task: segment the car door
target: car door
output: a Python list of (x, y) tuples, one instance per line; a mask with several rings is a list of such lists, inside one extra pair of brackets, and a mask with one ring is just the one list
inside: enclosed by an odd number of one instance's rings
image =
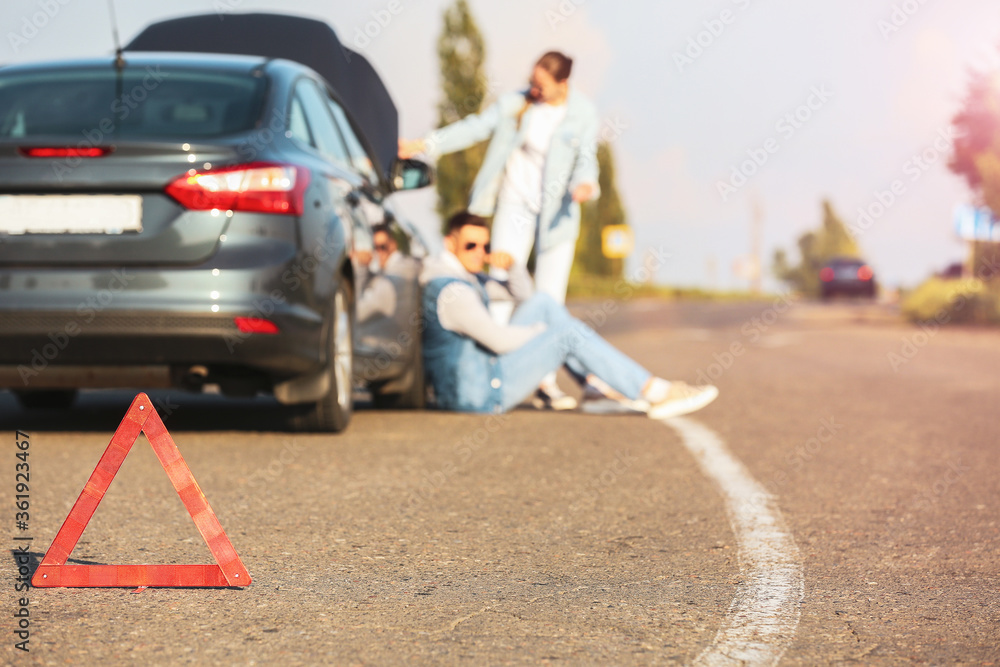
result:
[(417, 281), (420, 265), (412, 256), (413, 246), (405, 229), (397, 224), (390, 210), (386, 209), (386, 193), (381, 186), (373, 160), (342, 106), (332, 96), (327, 102), (350, 154), (353, 168), (367, 181), (360, 204), (370, 228), (380, 225), (387, 225), (398, 246), (399, 256), (387, 267), (370, 267), (375, 273), (371, 277), (372, 283), (364, 287), (373, 290), (392, 291), (392, 306), (358, 323), (358, 352), (367, 357), (362, 376), (368, 383), (376, 385), (404, 375), (411, 365), (417, 352), (413, 338), (418, 335), (419, 299)]
[[(318, 83), (308, 78), (302, 78), (295, 83), (289, 113), (289, 134), (298, 145), (322, 160), (324, 174), (330, 193), (329, 198), (333, 211), (313, 213), (310, 220), (304, 220), (301, 232), (303, 248), (330, 248), (340, 244), (339, 240), (341, 232), (347, 247), (342, 249), (347, 257), (351, 257), (355, 249), (370, 244), (369, 224), (362, 209), (358, 205), (366, 181), (352, 168), (350, 155), (327, 107), (324, 93)], [(322, 294), (325, 285), (332, 284), (338, 265), (327, 262), (321, 264), (314, 277), (318, 295)]]

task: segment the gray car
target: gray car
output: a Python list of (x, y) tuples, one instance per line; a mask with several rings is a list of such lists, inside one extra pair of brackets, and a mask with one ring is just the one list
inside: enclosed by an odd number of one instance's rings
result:
[[(389, 123), (361, 125), (339, 91), (354, 84), (349, 75), (334, 84), (311, 67), (288, 59), (248, 55), (126, 51), (117, 57), (0, 67), (0, 386), (13, 390), (27, 406), (67, 404), (80, 387), (219, 387), (224, 394), (245, 396), (267, 391), (285, 406), (295, 429), (339, 431), (347, 426), (352, 410), (352, 383), (363, 382), (382, 400), (402, 408), (422, 405), (423, 375), (419, 362), (419, 297), (415, 278), (395, 278), (395, 311), (362, 326), (355, 323), (359, 250), (370, 248), (372, 225), (389, 224), (406, 254), (417, 259), (424, 251), (418, 235), (391, 210), (391, 192), (429, 184), (431, 171), (419, 162), (391, 163), (387, 146), (395, 147), (394, 108)], [(373, 85), (370, 68), (356, 83), (362, 90)]]

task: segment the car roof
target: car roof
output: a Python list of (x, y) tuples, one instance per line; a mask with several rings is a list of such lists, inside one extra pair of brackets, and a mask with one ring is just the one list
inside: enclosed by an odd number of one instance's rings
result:
[(862, 265), (867, 263), (863, 259), (854, 257), (836, 257), (830, 259), (825, 262), (826, 265), (847, 264), (858, 264)]
[(398, 150), (398, 113), (391, 97), (381, 78), (364, 56), (344, 46), (330, 26), (322, 21), (304, 17), (273, 13), (221, 14), (216, 12), (161, 21), (149, 25), (125, 47), (126, 53), (157, 51), (235, 53), (290, 60), (306, 66), (323, 78), (334, 91), (356, 123), (372, 148), (380, 170), (387, 181), (391, 181), (390, 172)]
[[(268, 59), (257, 56), (179, 53), (173, 52), (147, 52), (142, 54), (124, 53), (126, 68), (139, 68), (163, 65), (174, 67), (209, 68), (217, 70), (230, 70), (234, 72), (249, 72), (267, 63)], [(32, 71), (85, 69), (106, 67), (114, 68), (116, 60), (114, 56), (105, 56), (19, 63), (4, 65), (1, 69), (5, 72), (28, 72)]]
[[(246, 75), (262, 70), (269, 75), (287, 80), (301, 74), (312, 78), (322, 85), (324, 80), (316, 71), (301, 63), (283, 58), (270, 58), (262, 56), (221, 53), (170, 52), (143, 51), (137, 52), (123, 52), (126, 70), (141, 73), (144, 69), (162, 66), (177, 70), (186, 69), (230, 73), (237, 75)], [(113, 71), (117, 60), (115, 56), (102, 56), (0, 65), (0, 75), (4, 76), (40, 72), (71, 72), (77, 70), (102, 70)], [(348, 115), (352, 122), (352, 127), (359, 124), (358, 119), (348, 109)], [(364, 135), (358, 135), (364, 144), (371, 144)]]

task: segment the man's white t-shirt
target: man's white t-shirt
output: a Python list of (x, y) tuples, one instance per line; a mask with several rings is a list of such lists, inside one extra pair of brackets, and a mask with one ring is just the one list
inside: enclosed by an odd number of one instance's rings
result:
[(527, 125), (524, 129), (524, 143), (513, 151), (507, 161), (504, 182), (499, 195), (503, 198), (514, 198), (522, 201), (534, 213), (540, 213), (543, 189), (543, 176), (546, 157), (557, 127), (565, 118), (567, 111), (567, 104), (553, 105), (545, 103), (535, 103), (525, 114), (522, 119)]

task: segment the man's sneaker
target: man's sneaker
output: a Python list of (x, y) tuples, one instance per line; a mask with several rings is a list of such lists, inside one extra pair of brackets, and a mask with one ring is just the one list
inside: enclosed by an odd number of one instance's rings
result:
[(532, 404), (536, 409), (562, 411), (575, 409), (577, 406), (577, 400), (571, 396), (566, 394), (556, 387), (551, 386), (544, 388), (540, 387), (532, 398)]
[(665, 419), (690, 413), (698, 410), (708, 405), (718, 396), (719, 392), (715, 386), (709, 385), (694, 386), (678, 381), (671, 381), (665, 398), (650, 405), (647, 413), (650, 418), (657, 419)]

